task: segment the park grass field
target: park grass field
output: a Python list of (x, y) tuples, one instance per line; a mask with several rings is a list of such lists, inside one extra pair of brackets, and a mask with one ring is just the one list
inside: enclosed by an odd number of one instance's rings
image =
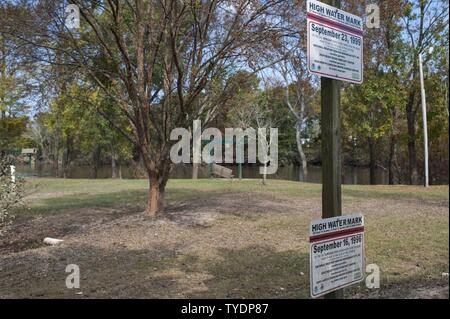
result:
[[(309, 281), (308, 226), (311, 220), (321, 216), (321, 185), (272, 180), (265, 186), (258, 180), (170, 180), (166, 192), (167, 213), (156, 219), (149, 219), (144, 212), (148, 183), (144, 180), (101, 180), (49, 179), (43, 178), (26, 180), (26, 205), (19, 210), (11, 228), (4, 237), (0, 237), (0, 298), (203, 298), (309, 298)], [(346, 289), (345, 293), (347, 298), (448, 298), (449, 246), (449, 186), (434, 186), (427, 189), (417, 186), (379, 186), (343, 185), (343, 213), (348, 214), (359, 212), (364, 214), (366, 222), (366, 264), (377, 263), (381, 272), (381, 289), (368, 290), (363, 283)], [(80, 267), (81, 289), (67, 289), (65, 284), (67, 264), (76, 264)], [(52, 247), (42, 245), (44, 236), (65, 239), (62, 244)]]

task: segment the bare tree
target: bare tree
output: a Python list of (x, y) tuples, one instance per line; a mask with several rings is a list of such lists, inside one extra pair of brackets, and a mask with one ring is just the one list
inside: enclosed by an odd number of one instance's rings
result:
[(268, 172), (267, 170), (270, 159), (268, 150), (276, 148), (278, 150), (278, 137), (275, 137), (271, 129), (277, 127), (277, 122), (272, 115), (271, 104), (270, 106), (271, 99), (270, 92), (273, 87), (273, 80), (262, 74), (259, 75), (263, 83), (264, 91), (256, 91), (248, 98), (249, 102), (241, 107), (234, 109), (234, 122), (244, 129), (252, 129), (256, 127), (257, 131), (254, 136), (247, 136), (249, 144), (254, 143), (258, 146), (259, 161), (263, 163), (262, 178), (262, 184), (266, 186)]
[[(147, 211), (152, 217), (164, 211), (164, 194), (172, 164), (169, 157), (173, 142), (169, 138), (171, 130), (176, 127), (189, 127), (193, 120), (207, 116), (213, 117), (220, 104), (202, 102), (210, 89), (209, 85), (213, 79), (240, 66), (245, 67), (247, 58), (262, 48), (268, 49), (277, 38), (281, 0), (237, 0), (233, 1), (223, 0), (196, 1), (192, 0), (142, 0), (130, 1), (120, 0), (88, 1), (80, 0), (68, 1), (79, 6), (81, 17), (81, 30), (68, 30), (64, 23), (65, 13), (63, 8), (48, 0), (35, 3), (29, 10), (41, 18), (37, 21), (24, 19), (5, 31), (16, 35), (23, 43), (35, 48), (34, 56), (41, 64), (60, 64), (81, 82), (101, 90), (102, 94), (112, 99), (116, 107), (128, 120), (127, 127), (118, 123), (100, 108), (96, 109), (120, 132), (135, 145), (140, 154), (150, 184)], [(57, 55), (64, 57), (58, 61), (54, 60)]]
[[(300, 52), (290, 52), (282, 63), (280, 63), (279, 69), (284, 81), (285, 97), (286, 104), (290, 112), (295, 117), (296, 141), (297, 149), (301, 160), (303, 176), (306, 178), (308, 172), (307, 167), (307, 159), (303, 147), (303, 141), (302, 134), (305, 130), (307, 118), (307, 105), (311, 98), (311, 81), (310, 76), (304, 67), (306, 59), (302, 57)], [(294, 94), (290, 93), (294, 90)]]
[(406, 106), (408, 144), (409, 176), (410, 180), (410, 184), (417, 184), (418, 180), (416, 138), (416, 121), (419, 103), (420, 103), (419, 92), (419, 83), (418, 79), (419, 71), (418, 59), (420, 54), (426, 54), (424, 59), (424, 64), (430, 60), (431, 56), (426, 53), (429, 47), (433, 45), (441, 38), (442, 34), (448, 27), (448, 0), (422, 0), (420, 1), (406, 1), (404, 8), (403, 21), (403, 25), (406, 35), (405, 57), (406, 63), (410, 68), (408, 78), (410, 78), (408, 98)]
[(307, 61), (306, 50), (306, 17), (304, 7), (307, 1), (293, 1), (285, 5), (290, 9), (285, 11), (283, 18), (284, 27), (283, 38), (275, 53), (282, 58), (281, 62), (276, 64), (275, 69), (281, 76), (284, 82), (285, 102), (291, 114), (295, 118), (296, 141), (297, 149), (302, 167), (303, 176), (306, 178), (308, 170), (307, 167), (307, 159), (303, 147), (303, 143), (302, 132), (304, 134), (308, 113), (308, 105), (311, 101), (312, 88), (311, 84), (313, 82), (306, 66)]

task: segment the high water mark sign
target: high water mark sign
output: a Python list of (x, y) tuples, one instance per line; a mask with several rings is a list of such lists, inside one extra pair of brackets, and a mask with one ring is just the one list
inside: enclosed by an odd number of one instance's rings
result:
[(311, 296), (315, 298), (358, 282), (363, 281), (364, 269), (364, 217), (360, 214), (349, 215), (315, 220), (311, 222), (310, 229), (310, 288)]
[(360, 84), (363, 82), (363, 20), (357, 16), (318, 1), (307, 0), (307, 33), (308, 69), (311, 73), (330, 78)]

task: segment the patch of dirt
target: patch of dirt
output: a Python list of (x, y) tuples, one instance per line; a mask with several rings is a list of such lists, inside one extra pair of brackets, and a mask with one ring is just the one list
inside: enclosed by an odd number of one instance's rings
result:
[[(169, 298), (192, 297), (235, 297), (308, 298), (308, 241), (306, 229), (310, 219), (320, 217), (320, 198), (307, 199), (303, 198), (294, 199), (278, 194), (240, 193), (226, 193), (220, 196), (169, 203), (165, 217), (151, 219), (143, 212), (129, 206), (75, 210), (53, 214), (45, 214), (16, 221), (6, 236), (0, 239), (0, 298)], [(357, 298), (448, 298), (448, 281), (426, 286), (405, 286), (394, 288), (388, 288), (353, 296)], [(81, 289), (67, 289), (65, 285), (67, 264), (79, 264), (81, 277)], [(368, 200), (346, 206), (347, 211), (376, 212), (380, 200)], [(391, 205), (401, 214), (412, 211), (411, 204), (391, 200), (383, 202), (384, 206)], [(54, 247), (44, 246), (41, 242), (45, 236), (64, 239), (63, 243)], [(442, 214), (442, 208), (427, 206), (423, 210), (429, 213), (431, 208)]]
[(375, 289), (366, 293), (362, 294), (357, 294), (351, 297), (354, 299), (366, 298), (389, 299), (449, 299), (449, 282), (442, 281), (438, 281), (431, 283), (427, 285), (412, 285), (406, 290), (404, 286), (400, 288), (398, 287), (392, 287), (380, 289)]
[(92, 229), (115, 219), (135, 213), (124, 207), (111, 209), (107, 208), (89, 209), (73, 212), (75, 211), (62, 212), (57, 214), (41, 215), (24, 219), (22, 218), (13, 224), (5, 235), (0, 238), (0, 254), (4, 254), (26, 250), (44, 246), (43, 241), (44, 237), (61, 238), (72, 235), (80, 235)]
[(274, 195), (251, 194), (245, 193), (235, 193), (231, 194), (225, 194), (219, 197), (215, 197), (185, 201), (173, 205), (169, 205), (166, 217), (170, 220), (183, 225), (194, 226), (211, 226), (217, 218), (224, 214), (229, 214), (249, 218), (255, 218), (269, 212), (277, 214), (292, 211), (295, 207), (292, 200), (287, 200), (282, 202)]
[[(77, 237), (93, 230), (102, 228), (109, 229), (121, 226), (125, 229), (129, 229), (133, 225), (143, 225), (153, 221), (147, 219), (144, 213), (133, 208), (125, 206), (112, 208), (90, 208), (47, 215), (42, 214), (15, 222), (5, 236), (0, 237), (0, 254), (4, 254), (32, 249), (44, 246), (42, 241), (46, 237), (62, 239), (69, 237)], [(207, 227), (213, 225), (217, 218), (224, 214), (229, 214), (254, 218), (267, 212), (278, 213), (293, 210), (293, 205), (289, 201), (277, 202), (275, 196), (260, 195), (241, 193), (236, 194), (232, 193), (212, 198), (191, 200), (168, 205), (164, 218), (158, 220), (157, 223), (163, 223), (172, 222), (179, 225), (188, 226), (198, 226)]]

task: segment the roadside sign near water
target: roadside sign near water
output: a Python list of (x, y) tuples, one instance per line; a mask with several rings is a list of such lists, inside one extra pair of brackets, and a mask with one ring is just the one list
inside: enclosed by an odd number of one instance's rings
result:
[(315, 220), (310, 223), (310, 289), (311, 297), (316, 298), (363, 280), (364, 272), (364, 217), (360, 214), (341, 216)]
[(363, 82), (363, 20), (357, 16), (318, 1), (312, 0), (308, 0), (307, 5), (307, 45), (308, 67), (309, 72), (325, 77), (359, 84)]

